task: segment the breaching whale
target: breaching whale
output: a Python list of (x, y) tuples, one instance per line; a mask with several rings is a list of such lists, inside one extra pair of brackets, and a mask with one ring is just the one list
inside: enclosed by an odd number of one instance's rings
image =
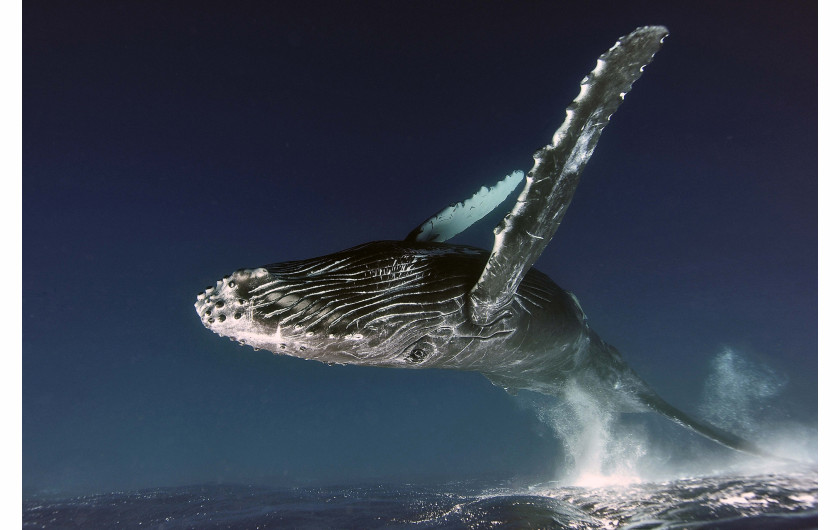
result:
[[(600, 56), (593, 71), (582, 80), (579, 94), (566, 110), (566, 118), (549, 144), (535, 152), (533, 167), (526, 176), (521, 172), (512, 173), (490, 188), (484, 188), (465, 201), (446, 207), (410, 232), (403, 241), (376, 241), (322, 257), (237, 270), (199, 293), (194, 306), (204, 325), (215, 333), (255, 348), (330, 363), (409, 368), (439, 368), (477, 371), (509, 391), (524, 389), (559, 396), (569, 384), (577, 385), (613, 411), (657, 411), (679, 424), (735, 450), (763, 454), (755, 445), (739, 437), (694, 419), (667, 403), (627, 366), (617, 350), (602, 340), (591, 328), (577, 298), (532, 266), (554, 235), (570, 203), (581, 174), (606, 124), (667, 36), (667, 29), (658, 25), (637, 28)], [(445, 243), (498, 206), (524, 179), (525, 183), (513, 208), (496, 227), (492, 251)]]

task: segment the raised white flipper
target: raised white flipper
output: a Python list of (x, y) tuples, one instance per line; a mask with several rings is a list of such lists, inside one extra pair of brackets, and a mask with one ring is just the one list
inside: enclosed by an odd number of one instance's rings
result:
[(514, 207), (495, 229), (494, 247), (482, 274), (469, 295), (471, 318), (477, 324), (484, 325), (496, 319), (511, 301), (520, 282), (553, 237), (569, 205), (580, 178), (581, 173), (592, 153), (603, 129), (624, 98), (667, 36), (667, 28), (660, 26), (644, 26), (623, 37), (598, 59), (595, 69), (582, 80), (580, 93), (566, 110), (566, 119), (554, 135), (552, 143), (534, 154), (535, 164), (526, 177), (526, 183)]
[(451, 204), (425, 221), (411, 232), (404, 240), (408, 241), (429, 242), (444, 242), (459, 234), (497, 208), (518, 186), (524, 178), (524, 171), (517, 170), (508, 175), (491, 188), (483, 187), (471, 197), (460, 202)]

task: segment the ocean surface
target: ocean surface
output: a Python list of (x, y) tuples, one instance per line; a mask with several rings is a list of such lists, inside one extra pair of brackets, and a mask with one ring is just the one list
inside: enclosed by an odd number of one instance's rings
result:
[(244, 485), (202, 485), (94, 495), (57, 500), (29, 499), (23, 506), (23, 528), (379, 528), (575, 528), (579, 529), (616, 528), (648, 529), (659, 528), (752, 528), (797, 529), (818, 527), (818, 481), (815, 469), (800, 469), (792, 472), (750, 475), (726, 475), (686, 478), (662, 482), (591, 488), (564, 486), (548, 483), (530, 486), (461, 482), (419, 486), (393, 484), (335, 487), (276, 488)]

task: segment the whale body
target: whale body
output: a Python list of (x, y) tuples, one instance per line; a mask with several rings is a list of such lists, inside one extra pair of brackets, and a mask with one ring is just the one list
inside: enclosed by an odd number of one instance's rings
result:
[[(616, 411), (653, 411), (732, 449), (758, 454), (764, 453), (749, 441), (696, 420), (667, 403), (628, 367), (617, 350), (602, 340), (592, 329), (576, 297), (532, 266), (554, 235), (568, 207), (582, 172), (607, 122), (667, 36), (667, 28), (646, 25), (623, 37), (597, 60), (596, 67), (581, 83), (581, 91), (566, 111), (566, 118), (549, 145), (536, 152), (534, 166), (525, 177), (522, 172), (513, 172), (491, 188), (484, 188), (465, 201), (446, 207), (410, 232), (404, 241), (375, 241), (322, 257), (237, 270), (198, 294), (194, 306), (204, 325), (215, 333), (252, 347), (320, 362), (406, 368), (435, 368), (479, 371), (494, 383), (512, 392), (522, 389), (560, 396), (570, 383), (585, 390), (606, 407)], [(492, 251), (445, 242), (497, 207), (524, 180), (525, 184), (513, 208), (496, 228)]]

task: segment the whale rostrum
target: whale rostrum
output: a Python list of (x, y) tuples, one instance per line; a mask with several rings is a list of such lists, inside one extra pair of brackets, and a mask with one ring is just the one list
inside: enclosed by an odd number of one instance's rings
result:
[[(753, 443), (694, 419), (664, 401), (628, 367), (617, 350), (602, 340), (592, 329), (576, 297), (532, 267), (557, 230), (602, 131), (667, 35), (667, 29), (658, 25), (637, 28), (600, 56), (593, 71), (582, 80), (579, 94), (567, 109), (565, 120), (548, 145), (535, 152), (534, 165), (523, 179), (522, 172), (513, 172), (491, 188), (483, 188), (468, 200), (446, 207), (413, 230), (404, 241), (376, 241), (325, 256), (236, 271), (200, 293), (194, 306), (207, 329), (251, 347), (321, 362), (408, 368), (440, 368), (477, 371), (511, 392), (522, 389), (560, 396), (571, 383), (587, 390), (594, 398), (616, 411), (657, 411), (674, 421), (732, 449), (764, 455)], [(445, 243), (499, 205), (524, 179), (525, 183), (512, 209), (497, 226), (492, 251)]]

